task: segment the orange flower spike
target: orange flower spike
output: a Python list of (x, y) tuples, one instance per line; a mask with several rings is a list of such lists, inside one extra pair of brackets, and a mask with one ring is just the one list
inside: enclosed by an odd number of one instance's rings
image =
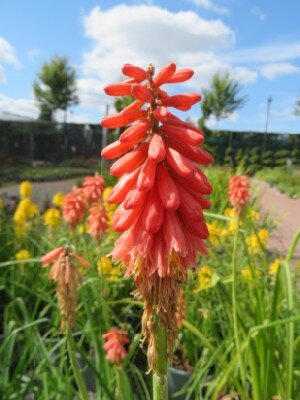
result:
[(90, 209), (90, 214), (88, 218), (87, 217), (88, 228), (88, 232), (95, 240), (99, 240), (104, 235), (108, 228), (108, 217), (107, 213), (105, 209), (99, 201), (98, 203), (94, 203)]
[(86, 198), (89, 202), (93, 202), (99, 200), (101, 197), (102, 193), (104, 189), (105, 183), (104, 177), (97, 173), (93, 176), (89, 176), (85, 178), (84, 177), (83, 186), (84, 194)]
[(229, 182), (228, 195), (229, 199), (233, 206), (236, 210), (241, 211), (246, 205), (249, 201), (250, 197), (250, 184), (249, 180), (247, 176), (239, 175), (235, 175), (237, 176), (232, 177)]
[(144, 299), (145, 303), (142, 325), (143, 334), (149, 340), (148, 357), (150, 369), (155, 369), (155, 344), (152, 314), (158, 315), (163, 329), (168, 332), (168, 351), (171, 358), (176, 336), (177, 327), (175, 314), (178, 307), (180, 284), (187, 282), (187, 268), (198, 268), (198, 254), (206, 255), (207, 251), (204, 241), (208, 234), (202, 210), (209, 208), (210, 204), (205, 195), (211, 193), (212, 188), (199, 167), (211, 163), (213, 158), (200, 147), (204, 140), (204, 133), (198, 128), (181, 120), (170, 112), (167, 106), (173, 106), (181, 110), (186, 110), (201, 99), (197, 93), (186, 93), (181, 95), (169, 96), (160, 86), (166, 83), (182, 82), (193, 76), (193, 71), (189, 69), (176, 70), (175, 63), (170, 63), (159, 71), (155, 77), (155, 68), (150, 65), (146, 71), (130, 65), (123, 66), (123, 72), (132, 79), (124, 83), (132, 84), (131, 93), (137, 100), (119, 114), (104, 118), (104, 126), (125, 126), (132, 123), (121, 135), (118, 144), (102, 151), (103, 156), (123, 144), (135, 143), (132, 150), (119, 154), (120, 158), (111, 166), (111, 174), (120, 178), (107, 201), (120, 204), (114, 216), (113, 226), (116, 231), (123, 232), (117, 240), (111, 254), (114, 261), (119, 261), (126, 269), (126, 276), (133, 276), (137, 288), (135, 294)]
[(64, 219), (69, 225), (71, 229), (74, 229), (77, 224), (83, 220), (87, 205), (83, 189), (76, 188), (64, 197), (63, 209), (62, 210)]
[(122, 330), (118, 330), (112, 327), (108, 332), (102, 335), (102, 336), (105, 341), (103, 348), (107, 352), (106, 359), (120, 367), (127, 354), (125, 347), (126, 344), (127, 346), (130, 342), (127, 335), (127, 332)]

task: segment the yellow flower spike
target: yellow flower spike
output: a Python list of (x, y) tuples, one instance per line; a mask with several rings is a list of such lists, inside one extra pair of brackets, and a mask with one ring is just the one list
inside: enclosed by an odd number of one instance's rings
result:
[(267, 229), (262, 229), (256, 234), (254, 234), (246, 238), (246, 243), (248, 244), (250, 252), (254, 253), (255, 254), (259, 252), (260, 249), (261, 251), (261, 246), (264, 248), (267, 244), (269, 236), (269, 233)]
[[(244, 278), (248, 279), (252, 279), (253, 275), (252, 277), (252, 272), (250, 268), (251, 267), (246, 267), (241, 270), (241, 276)], [(259, 270), (255, 269), (254, 270), (254, 275), (255, 277), (259, 277), (261, 274)]]
[(259, 221), (260, 217), (259, 211), (258, 213), (256, 210), (252, 209), (250, 209), (248, 213), (249, 218), (254, 221)]
[(5, 203), (3, 199), (1, 197), (0, 200), (0, 211), (2, 211), (4, 209)]
[(211, 268), (208, 266), (203, 266), (199, 269), (198, 274), (198, 286), (195, 290), (195, 294), (196, 293), (205, 289), (209, 286), (211, 285), (212, 281), (213, 272)]
[(56, 193), (55, 193), (52, 199), (52, 204), (56, 206), (57, 207), (61, 208), (63, 205), (64, 201), (64, 197), (65, 197), (63, 193), (59, 192), (58, 192)]
[(112, 267), (112, 262), (111, 258), (105, 257), (107, 256), (102, 256), (99, 261), (97, 265), (99, 274), (102, 275), (108, 275), (111, 273)]
[(23, 223), (16, 223), (14, 227), (14, 231), (16, 239), (17, 238), (24, 238), (27, 234), (29, 229), (27, 224)]
[(22, 181), (19, 187), (19, 192), (21, 199), (25, 199), (30, 197), (32, 192), (32, 186), (30, 182), (28, 181)]
[(274, 276), (276, 276), (279, 269), (279, 267), (283, 260), (281, 259), (275, 259), (272, 264), (268, 267), (268, 271), (269, 275)]
[(61, 222), (61, 215), (60, 211), (56, 208), (51, 208), (47, 210), (46, 211), (43, 216), (45, 226), (49, 228), (58, 228)]
[(16, 253), (15, 258), (18, 260), (23, 260), (21, 261), (27, 260), (31, 258), (31, 255), (29, 251), (25, 249), (24, 249), (20, 250), (20, 251)]
[(76, 229), (77, 233), (81, 235), (86, 234), (87, 232), (88, 227), (86, 222), (79, 224)]
[(25, 198), (19, 202), (19, 204), (15, 213), (23, 213), (26, 219), (27, 220), (33, 217), (37, 214), (39, 210), (37, 205), (29, 198)]

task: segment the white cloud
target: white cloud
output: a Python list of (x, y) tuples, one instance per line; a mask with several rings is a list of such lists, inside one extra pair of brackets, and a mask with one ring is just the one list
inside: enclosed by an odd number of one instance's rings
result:
[(20, 66), (20, 65), (15, 55), (14, 49), (13, 48), (5, 39), (0, 36), (0, 83), (5, 81), (5, 75), (4, 64), (8, 63), (13, 65), (17, 67)]
[(280, 75), (285, 74), (299, 73), (300, 72), (300, 68), (293, 65), (294, 64), (288, 63), (271, 63), (263, 66), (262, 66), (261, 70), (261, 74), (266, 78), (271, 80), (276, 78)]
[(259, 7), (256, 6), (252, 8), (251, 11), (252, 14), (263, 22), (264, 21), (265, 21), (267, 17), (262, 11)]
[(230, 10), (227, 8), (221, 7), (216, 5), (210, 0), (189, 0), (191, 1), (197, 6), (202, 7), (204, 8), (220, 14), (230, 14)]
[(10, 113), (16, 115), (20, 117), (35, 118), (38, 116), (38, 110), (33, 100), (31, 99), (14, 99), (0, 93), (0, 108), (1, 112), (6, 113)]
[(160, 67), (171, 60), (176, 62), (180, 59), (183, 65), (188, 65), (183, 61), (192, 53), (195, 57), (204, 52), (210, 52), (214, 50), (227, 48), (233, 45), (234, 41), (233, 32), (224, 24), (220, 21), (208, 21), (201, 18), (195, 13), (190, 11), (182, 11), (175, 13), (156, 6), (135, 6), (122, 5), (106, 10), (102, 10), (98, 7), (94, 8), (84, 21), (84, 25), (87, 36), (93, 39), (94, 45), (90, 52), (84, 53), (83, 73), (96, 75), (101, 81), (106, 82), (120, 78), (120, 66), (127, 62), (145, 66), (150, 62)]

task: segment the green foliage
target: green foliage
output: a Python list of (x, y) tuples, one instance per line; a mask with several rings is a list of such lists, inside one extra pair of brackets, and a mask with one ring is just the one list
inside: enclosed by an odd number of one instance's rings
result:
[(225, 165), (234, 166), (233, 149), (231, 147), (227, 147), (229, 148), (226, 148), (224, 160)]
[(203, 99), (201, 104), (202, 116), (205, 121), (212, 115), (214, 115), (217, 121), (224, 118), (228, 118), (233, 112), (240, 108), (244, 105), (246, 101), (246, 97), (240, 97), (239, 94), (241, 89), (241, 85), (236, 81), (232, 79), (229, 73), (227, 73), (223, 76), (216, 74), (214, 75), (211, 81), (209, 89), (203, 89)]
[(274, 186), (283, 192), (289, 195), (289, 196), (296, 197), (300, 198), (300, 171), (299, 167), (277, 167), (275, 168), (265, 168), (259, 171), (256, 176), (260, 179), (267, 181), (270, 185)]
[(40, 119), (52, 120), (54, 112), (58, 110), (67, 110), (68, 107), (72, 105), (78, 104), (78, 98), (76, 94), (76, 73), (74, 68), (68, 65), (68, 59), (64, 57), (54, 57), (50, 62), (43, 65), (38, 75), (38, 80), (34, 82), (34, 94), (40, 109)]
[(121, 112), (121, 111), (132, 103), (134, 99), (132, 96), (125, 96), (121, 97), (117, 97), (114, 102), (114, 106), (117, 112)]

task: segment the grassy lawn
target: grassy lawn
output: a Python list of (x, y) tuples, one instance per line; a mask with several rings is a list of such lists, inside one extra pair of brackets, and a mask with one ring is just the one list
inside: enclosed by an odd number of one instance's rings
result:
[(300, 198), (300, 167), (277, 167), (275, 168), (266, 168), (260, 171), (256, 175), (256, 177), (263, 180), (267, 182), (271, 185), (279, 189), (280, 191), (285, 193), (292, 197)]
[(44, 166), (31, 167), (33, 166), (19, 164), (15, 165), (5, 165), (1, 167), (0, 178), (0, 187), (5, 187), (17, 184), (24, 180), (28, 180), (32, 182), (45, 182), (77, 178), (81, 178), (95, 173), (95, 171), (101, 171), (100, 160), (68, 160), (59, 164), (48, 164)]

